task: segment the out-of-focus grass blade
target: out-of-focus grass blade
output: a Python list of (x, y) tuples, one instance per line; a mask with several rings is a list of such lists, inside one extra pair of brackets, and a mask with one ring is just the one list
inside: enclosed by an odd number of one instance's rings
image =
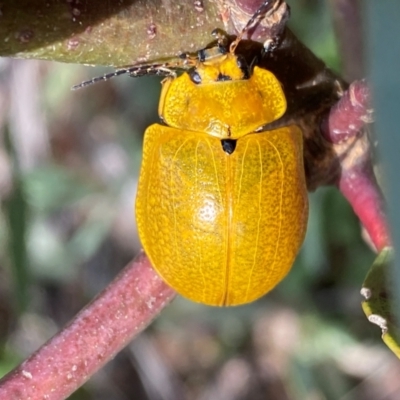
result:
[(390, 248), (385, 248), (377, 257), (365, 279), (361, 293), (366, 300), (362, 303), (362, 307), (369, 321), (379, 326), (382, 331), (382, 338), (386, 345), (400, 358), (400, 329), (394, 317), (392, 289), (388, 277), (390, 264), (393, 259), (393, 250)]
[[(400, 38), (400, 26), (399, 22), (400, 4), (399, 0), (389, 0), (383, 1), (367, 0), (364, 7), (366, 19), (367, 47), (369, 63), (369, 71), (373, 92), (373, 98), (376, 115), (376, 129), (383, 168), (385, 175), (386, 194), (388, 205), (388, 212), (394, 249), (400, 249), (400, 214), (398, 207), (400, 197), (399, 162), (400, 137), (399, 133), (400, 77), (399, 71), (400, 59), (400, 41), (395, 38)], [(396, 254), (389, 276), (396, 288), (392, 293), (393, 301), (400, 305), (400, 260)], [(400, 309), (392, 309), (397, 319), (400, 324)]]
[(8, 229), (8, 240), (10, 264), (14, 278), (14, 294), (16, 299), (18, 311), (21, 313), (26, 310), (28, 302), (29, 273), (28, 269), (26, 240), (27, 218), (27, 205), (23, 185), (16, 155), (12, 144), (9, 137), (8, 132), (6, 132), (6, 145), (13, 163), (13, 185), (12, 192), (4, 202), (4, 213), (7, 221)]

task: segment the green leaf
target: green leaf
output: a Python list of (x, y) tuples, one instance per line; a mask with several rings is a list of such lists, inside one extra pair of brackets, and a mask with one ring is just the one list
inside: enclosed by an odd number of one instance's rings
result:
[(392, 292), (389, 283), (388, 275), (389, 265), (393, 259), (393, 249), (387, 247), (380, 252), (365, 279), (361, 292), (365, 299), (362, 305), (363, 310), (370, 322), (379, 326), (382, 331), (382, 339), (387, 346), (393, 351), (398, 358), (400, 358), (400, 328), (395, 318), (393, 310)]
[(224, 28), (221, 19), (217, 17), (217, 5), (209, 0), (203, 0), (201, 9), (196, 8), (193, 1), (184, 1), (162, 2), (155, 0), (98, 1), (94, 0), (66, 1), (6, 0), (1, 3), (0, 48), (0, 55), (22, 58), (32, 58), (91, 64), (121, 66), (140, 61), (156, 59), (200, 48), (212, 40), (210, 33), (216, 27)]

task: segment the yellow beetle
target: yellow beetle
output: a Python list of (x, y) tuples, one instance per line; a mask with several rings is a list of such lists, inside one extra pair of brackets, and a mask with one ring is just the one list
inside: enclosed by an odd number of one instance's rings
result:
[[(304, 239), (308, 213), (308, 203), (303, 162), (303, 139), (301, 130), (296, 125), (263, 132), (263, 126), (281, 117), (286, 111), (286, 100), (281, 85), (272, 73), (256, 66), (251, 70), (235, 51), (241, 39), (241, 34), (226, 50), (220, 41), (217, 47), (200, 51), (196, 58), (184, 57), (183, 64), (191, 68), (177, 77), (173, 69), (162, 63), (117, 71), (109, 76), (127, 72), (134, 76), (160, 72), (170, 76), (163, 81), (158, 113), (164, 124), (151, 125), (145, 132), (142, 164), (136, 203), (136, 216), (139, 234), (143, 246), (154, 267), (163, 279), (181, 295), (196, 302), (218, 306), (238, 305), (254, 301), (275, 287), (289, 271)], [(256, 13), (244, 29), (257, 17)]]

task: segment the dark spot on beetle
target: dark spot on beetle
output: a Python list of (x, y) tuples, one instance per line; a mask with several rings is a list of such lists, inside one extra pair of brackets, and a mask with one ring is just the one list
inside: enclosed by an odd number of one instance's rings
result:
[(228, 75), (222, 74), (220, 72), (217, 78), (217, 81), (229, 81), (233, 79)]
[(228, 53), (228, 50), (225, 43), (219, 43), (217, 44), (220, 54), (223, 55)]
[(202, 2), (202, 0), (195, 0), (193, 3), (196, 11), (201, 12), (205, 11), (204, 10), (203, 0)]
[(30, 29), (24, 29), (16, 33), (15, 37), (22, 43), (26, 43), (30, 42), (34, 35), (33, 31)]
[(225, 139), (221, 140), (221, 143), (223, 151), (229, 155), (233, 153), (235, 151), (236, 145), (236, 140), (228, 139)]
[(198, 84), (200, 84), (202, 81), (201, 77), (198, 72), (194, 69), (189, 72), (189, 75), (193, 83)]
[(202, 49), (198, 51), (198, 58), (200, 62), (204, 62), (206, 59), (206, 53), (205, 49)]
[(250, 74), (249, 67), (244, 57), (240, 55), (238, 55), (237, 58), (237, 65), (239, 68), (243, 73), (243, 79), (248, 79), (250, 78)]
[(147, 34), (149, 38), (150, 39), (154, 39), (157, 33), (157, 29), (155, 24), (153, 23), (151, 23), (147, 28)]
[(67, 45), (67, 49), (70, 50), (74, 50), (78, 47), (80, 43), (79, 38), (75, 37), (72, 37), (68, 40)]

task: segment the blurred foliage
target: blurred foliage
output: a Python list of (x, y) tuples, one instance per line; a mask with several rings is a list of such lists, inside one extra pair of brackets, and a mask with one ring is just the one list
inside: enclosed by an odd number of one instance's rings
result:
[[(400, 5), (398, 1), (392, 0), (384, 4), (368, 0), (365, 7), (365, 19), (369, 28), (367, 32), (369, 68), (369, 72), (374, 96), (377, 119), (376, 127), (380, 135), (379, 139), (382, 162), (382, 167), (385, 171), (385, 183), (387, 187), (388, 212), (391, 224), (394, 247), (398, 249), (400, 245), (400, 214), (398, 210), (398, 201), (400, 194), (400, 185), (398, 177), (398, 157), (400, 145), (400, 137), (398, 133), (398, 105), (400, 101), (400, 80), (397, 66), (400, 62), (400, 43), (394, 39), (400, 34), (400, 27), (395, 17), (400, 11)], [(396, 255), (388, 280), (398, 289), (393, 291), (393, 296), (396, 304), (400, 304), (400, 270), (399, 257)], [(399, 323), (400, 319), (400, 308), (398, 307), (392, 310)]]
[[(75, 92), (68, 90), (72, 85), (105, 71), (54, 63), (2, 60), (0, 66), (0, 120), (3, 136), (7, 130), (19, 168), (12, 168), (12, 154), (0, 148), (0, 195), (3, 203), (0, 212), (0, 376), (35, 350), (64, 324), (113, 278), (139, 249), (133, 213), (133, 204), (140, 165), (142, 136), (146, 127), (157, 120), (157, 105), (160, 87), (158, 78), (131, 79), (122, 77)], [(224, 309), (206, 307), (177, 298), (139, 339), (131, 344), (71, 398), (76, 399), (193, 399), (348, 400), (352, 399), (375, 400), (396, 398), (397, 378), (400, 368), (394, 357), (380, 342), (379, 333), (365, 318), (360, 307), (360, 286), (374, 256), (361, 237), (361, 228), (350, 207), (335, 188), (323, 188), (310, 195), (310, 216), (306, 241), (290, 274), (273, 292), (257, 302), (243, 307)], [(329, 9), (325, 3), (317, 0), (293, 0), (291, 28), (329, 65), (338, 70), (340, 64), (331, 27)], [(11, 218), (10, 203), (17, 216), (24, 216), (25, 237), (17, 240), (23, 251), (12, 246), (16, 230)], [(16, 278), (16, 251), (27, 253), (23, 285)], [(21, 183), (20, 199), (15, 201), (16, 181)], [(30, 299), (25, 305), (21, 298)]]
[(395, 317), (395, 312), (398, 310), (392, 306), (396, 303), (393, 295), (395, 286), (394, 281), (388, 279), (391, 265), (394, 259), (393, 249), (386, 248), (381, 251), (367, 275), (363, 285), (362, 294), (365, 299), (362, 304), (363, 309), (370, 322), (379, 326), (382, 331), (382, 339), (391, 350), (400, 358), (400, 329)]
[[(190, 38), (190, 48), (195, 49), (204, 46), (209, 40), (209, 32), (215, 28), (217, 22), (222, 27), (222, 20), (215, 18), (217, 6), (214, 1), (202, 0), (196, 3), (176, 0), (172, 3), (164, 3), (159, 0), (123, 0), (107, 2), (99, 2), (94, 0), (43, 1), (29, 0), (3, 0), (1, 5), (0, 46), (0, 56), (28, 58), (67, 62), (76, 62), (82, 64), (123, 66), (148, 59), (161, 58), (187, 50), (188, 43), (185, 39)], [(170, 21), (180, 21), (176, 26)]]

